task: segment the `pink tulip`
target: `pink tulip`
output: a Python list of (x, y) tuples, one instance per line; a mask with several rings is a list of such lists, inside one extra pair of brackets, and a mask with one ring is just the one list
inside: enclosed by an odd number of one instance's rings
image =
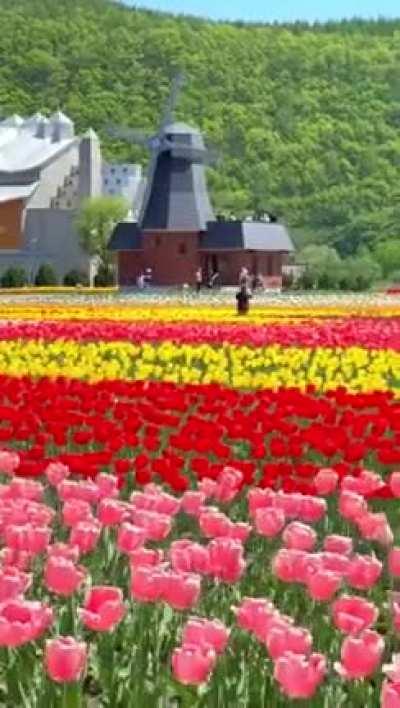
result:
[(299, 518), (303, 521), (307, 523), (315, 523), (321, 520), (326, 515), (327, 509), (327, 504), (325, 500), (320, 498), (305, 495), (302, 499), (300, 505), (299, 514)]
[(385, 680), (382, 685), (381, 696), (381, 708), (400, 708), (400, 682), (395, 683)]
[(0, 569), (0, 603), (24, 594), (31, 584), (32, 579), (31, 575), (23, 572), (16, 567), (10, 566), (6, 566)]
[(134, 509), (132, 516), (133, 524), (143, 528), (145, 530), (147, 539), (154, 541), (161, 541), (167, 538), (172, 528), (172, 521), (170, 516), (156, 512), (139, 509)]
[(22, 499), (39, 502), (42, 501), (44, 493), (44, 488), (41, 483), (30, 479), (19, 477), (12, 478), (8, 488), (8, 494), (11, 499)]
[(272, 508), (274, 506), (276, 499), (276, 494), (273, 490), (269, 489), (262, 489), (258, 487), (253, 487), (248, 492), (247, 496), (249, 511), (250, 516), (254, 516), (257, 510), (260, 509)]
[(209, 620), (197, 617), (189, 619), (184, 628), (182, 638), (182, 645), (202, 646), (206, 649), (212, 647), (217, 654), (223, 654), (226, 648), (229, 640), (230, 632), (220, 620)]
[(272, 628), (268, 633), (266, 637), (266, 647), (271, 659), (275, 661), (287, 652), (304, 655), (309, 655), (312, 649), (312, 638), (309, 630), (288, 625), (289, 626)]
[(242, 543), (246, 542), (252, 530), (252, 528), (250, 524), (243, 522), (239, 522), (235, 523), (231, 523), (228, 535), (229, 537)]
[(6, 568), (11, 567), (17, 568), (20, 571), (24, 572), (30, 569), (33, 557), (31, 554), (26, 551), (17, 551), (13, 549), (6, 547), (0, 551), (0, 561), (2, 566)]
[(34, 526), (30, 523), (23, 525), (9, 525), (5, 530), (5, 542), (7, 546), (15, 551), (25, 551), (33, 555), (36, 555), (45, 551), (49, 544), (52, 532), (48, 527)]
[(341, 490), (354, 492), (363, 496), (368, 496), (373, 494), (383, 487), (383, 483), (381, 477), (377, 474), (369, 470), (362, 470), (361, 474), (357, 477), (351, 476), (346, 476), (342, 479), (341, 486)]
[(400, 684), (400, 654), (392, 654), (392, 663), (383, 666), (382, 669), (383, 672), (393, 683)]
[(72, 501), (67, 501), (63, 504), (62, 513), (62, 518), (64, 525), (71, 527), (75, 526), (78, 522), (85, 521), (93, 521), (94, 517), (92, 513), (92, 507), (88, 502), (80, 500), (70, 500)]
[(202, 511), (199, 517), (199, 526), (203, 535), (209, 538), (218, 537), (229, 536), (231, 525), (230, 519), (222, 512), (215, 507), (209, 507)]
[(320, 567), (326, 570), (328, 570), (337, 574), (344, 578), (349, 568), (351, 562), (349, 557), (340, 553), (324, 551), (318, 554), (318, 556), (320, 563)]
[(304, 583), (308, 574), (307, 569), (307, 565), (310, 554), (300, 550), (294, 549), (283, 549), (285, 548), (279, 550), (273, 559), (272, 564), (272, 572), (283, 582), (290, 583), (295, 582)]
[(97, 521), (91, 522), (87, 521), (83, 521), (78, 523), (71, 529), (69, 543), (78, 547), (81, 554), (85, 554), (93, 551), (97, 544), (100, 537), (101, 527)]
[(338, 506), (339, 512), (343, 518), (353, 522), (367, 511), (367, 504), (364, 498), (360, 495), (354, 492), (348, 491), (342, 491), (339, 497), (339, 504)]
[(120, 588), (109, 586), (93, 586), (88, 593), (85, 599), (84, 607), (78, 610), (80, 618), (84, 625), (93, 631), (107, 632), (113, 630), (122, 619), (127, 611), (123, 599), (123, 594)]
[(0, 473), (11, 476), (14, 474), (20, 463), (20, 458), (18, 453), (4, 450), (0, 450)]
[(242, 472), (231, 467), (225, 467), (218, 477), (217, 484), (213, 496), (219, 503), (230, 503), (237, 495), (241, 487), (243, 480), (243, 476)]
[(144, 544), (146, 540), (146, 531), (142, 528), (127, 522), (124, 522), (118, 530), (117, 543), (117, 548), (121, 553), (130, 554)]
[(100, 500), (118, 497), (119, 492), (118, 487), (118, 477), (114, 475), (107, 473), (99, 473), (95, 479), (95, 483), (97, 487), (98, 491), (98, 495)]
[(341, 631), (346, 634), (358, 635), (363, 631), (371, 627), (377, 620), (379, 613), (378, 608), (373, 603), (368, 601), (361, 597), (344, 595), (336, 600), (332, 606), (333, 621), (336, 627)]
[(79, 558), (79, 548), (76, 546), (72, 546), (68, 544), (59, 542), (52, 545), (48, 546), (47, 552), (48, 556), (55, 556), (64, 558), (76, 563)]
[(34, 641), (44, 633), (53, 622), (53, 613), (50, 608), (37, 601), (28, 601), (21, 598), (14, 598), (0, 604), (0, 646), (12, 647), (16, 647), (31, 641)]
[(58, 555), (50, 555), (46, 562), (44, 570), (44, 582), (48, 590), (62, 596), (66, 597), (71, 595), (79, 588), (86, 576), (86, 572), (84, 568), (80, 566), (75, 566), (73, 561)]
[(400, 471), (396, 471), (391, 474), (391, 475), (389, 479), (389, 483), (391, 491), (394, 497), (399, 498), (400, 498)]
[(182, 497), (181, 506), (182, 510), (187, 514), (191, 516), (198, 517), (202, 511), (206, 500), (206, 496), (203, 492), (199, 491), (185, 491)]
[(170, 571), (163, 575), (162, 580), (162, 589), (161, 596), (163, 600), (174, 609), (179, 610), (186, 610), (194, 608), (199, 601), (201, 588), (201, 580), (200, 576), (190, 573), (177, 573)]
[(63, 501), (78, 499), (93, 504), (98, 502), (100, 495), (99, 489), (95, 483), (89, 480), (85, 481), (76, 481), (68, 479), (64, 479), (57, 487), (57, 491), (59, 498)]
[(191, 572), (203, 574), (210, 574), (210, 561), (208, 548), (197, 543), (192, 542), (188, 539), (179, 539), (171, 544), (169, 554), (172, 567), (175, 571), (182, 572)]
[(311, 698), (315, 693), (325, 676), (326, 672), (326, 660), (324, 656), (319, 654), (312, 654), (308, 657), (289, 652), (279, 657), (275, 664), (274, 675), (275, 680), (279, 683), (283, 693), (290, 698), (295, 699), (304, 699)]
[(45, 470), (45, 474), (50, 485), (56, 487), (65, 479), (70, 475), (70, 471), (69, 467), (60, 462), (52, 462), (47, 466)]
[(275, 496), (274, 506), (283, 510), (285, 514), (286, 518), (291, 519), (290, 518), (294, 519), (299, 518), (304, 499), (303, 495), (299, 493), (292, 493), (288, 494), (284, 492), (280, 491)]
[(155, 499), (153, 509), (156, 512), (160, 514), (164, 514), (168, 516), (173, 516), (177, 514), (180, 510), (181, 506), (181, 501), (172, 495), (168, 494), (162, 491)]
[(375, 513), (367, 512), (356, 519), (357, 526), (362, 537), (367, 540), (371, 541), (375, 541), (385, 546), (391, 545), (393, 542), (393, 534), (387, 519), (386, 514), (382, 513)]
[(216, 654), (214, 650), (210, 648), (206, 649), (197, 645), (192, 646), (186, 645), (174, 650), (172, 657), (172, 667), (174, 678), (181, 683), (187, 685), (199, 685), (208, 681), (216, 663)]
[(339, 476), (336, 471), (330, 468), (321, 468), (318, 472), (314, 478), (314, 485), (318, 494), (322, 496), (326, 496), (330, 495), (334, 493), (337, 487)]
[(323, 545), (324, 551), (331, 552), (343, 555), (350, 555), (353, 551), (353, 539), (347, 536), (333, 535), (329, 535), (325, 537)]
[(315, 546), (317, 539), (317, 534), (312, 528), (300, 522), (291, 522), (286, 528), (282, 536), (284, 543), (287, 548), (305, 551), (311, 551)]
[(163, 562), (164, 558), (164, 553), (162, 549), (151, 549), (140, 547), (130, 553), (129, 559), (132, 566), (154, 566), (158, 565)]
[(97, 508), (97, 518), (103, 526), (115, 526), (121, 523), (125, 519), (129, 517), (129, 512), (127, 508), (127, 504), (125, 502), (112, 498), (105, 497), (101, 500)]
[(236, 583), (243, 575), (246, 565), (244, 558), (243, 547), (241, 543), (229, 538), (214, 538), (209, 545), (209, 553), (210, 571), (213, 576), (219, 580), (229, 583)]
[(257, 509), (254, 516), (256, 532), (268, 538), (272, 538), (279, 534), (284, 528), (286, 521), (284, 511), (278, 508), (269, 507)]
[(395, 577), (400, 577), (400, 547), (394, 547), (389, 551), (388, 558), (388, 565), (390, 574)]
[(357, 637), (350, 635), (343, 640), (341, 651), (341, 663), (336, 663), (335, 667), (338, 672), (344, 679), (351, 680), (358, 680), (366, 678), (372, 675), (377, 669), (380, 664), (384, 648), (384, 641), (382, 636), (374, 631), (370, 630), (365, 630), (362, 634)]
[(382, 564), (378, 559), (373, 556), (366, 556), (355, 554), (351, 560), (346, 575), (346, 579), (349, 585), (354, 588), (360, 590), (367, 590), (373, 587), (380, 577), (382, 570)]
[(267, 624), (272, 616), (277, 612), (273, 604), (268, 600), (261, 598), (244, 598), (241, 604), (238, 608), (233, 608), (238, 626), (247, 631), (255, 633), (259, 630), (257, 635), (265, 636)]
[(51, 679), (58, 683), (76, 682), (80, 680), (85, 672), (87, 659), (87, 646), (85, 642), (78, 642), (74, 637), (59, 637), (46, 641), (45, 654), (45, 660), (46, 670)]
[(216, 481), (206, 477), (199, 481), (198, 486), (198, 490), (204, 494), (206, 498), (210, 499), (214, 497), (215, 492), (217, 485)]
[(157, 602), (161, 597), (163, 588), (162, 585), (162, 573), (157, 567), (149, 566), (131, 566), (131, 595), (136, 601), (150, 603)]
[(325, 602), (330, 601), (339, 589), (342, 581), (341, 576), (331, 571), (323, 569), (319, 569), (314, 573), (310, 573), (307, 579), (307, 586), (310, 597), (316, 601)]
[(391, 606), (393, 618), (393, 626), (396, 631), (400, 631), (400, 593), (394, 591), (391, 595)]

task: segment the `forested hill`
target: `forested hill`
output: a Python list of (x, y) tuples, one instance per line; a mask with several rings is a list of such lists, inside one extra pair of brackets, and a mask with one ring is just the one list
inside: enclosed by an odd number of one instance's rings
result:
[(108, 157), (145, 160), (145, 154), (138, 149), (108, 140), (103, 127), (110, 122), (151, 130), (155, 129), (171, 78), (180, 67), (189, 78), (179, 105), (178, 117), (198, 125), (223, 156), (220, 166), (209, 173), (216, 207), (241, 214), (263, 207), (279, 213), (302, 237), (333, 244), (344, 254), (356, 252), (362, 244), (373, 245), (376, 240), (400, 235), (400, 21), (372, 22), (357, 21), (311, 27), (300, 24), (289, 26), (258, 26), (217, 23), (132, 9), (106, 0), (0, 0), (0, 113), (28, 114), (60, 108), (72, 117), (81, 131), (91, 125), (104, 138)]

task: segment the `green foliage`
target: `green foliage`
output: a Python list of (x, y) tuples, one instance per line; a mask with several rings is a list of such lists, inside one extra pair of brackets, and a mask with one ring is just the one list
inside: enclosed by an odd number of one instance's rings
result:
[(375, 249), (375, 253), (376, 259), (382, 269), (382, 272), (385, 277), (392, 277), (393, 271), (400, 271), (400, 238), (393, 240), (386, 240), (378, 243)]
[(78, 213), (76, 221), (76, 227), (79, 235), (82, 248), (86, 252), (91, 256), (99, 256), (105, 266), (110, 262), (111, 255), (107, 248), (110, 237), (115, 225), (125, 217), (128, 211), (128, 205), (123, 198), (108, 196), (102, 196), (85, 200), (82, 204)]
[(3, 274), (0, 279), (1, 287), (6, 288), (19, 288), (25, 286), (27, 283), (27, 276), (25, 271), (22, 267), (16, 266), (10, 266)]
[(368, 22), (359, 20), (310, 26), (304, 23), (278, 26), (216, 23), (131, 8), (106, 0), (0, 0), (0, 26), (8, 29), (0, 34), (0, 103), (3, 113), (27, 114), (61, 108), (74, 119), (79, 132), (91, 126), (101, 135), (107, 159), (146, 161), (147, 155), (143, 149), (108, 137), (105, 127), (111, 122), (154, 131), (174, 73), (182, 68), (188, 80), (178, 106), (177, 117), (199, 126), (211, 143), (218, 147), (223, 161), (208, 174), (216, 211), (242, 214), (269, 209), (284, 219), (299, 237), (299, 249), (310, 243), (323, 243), (335, 248), (341, 257), (354, 256), (364, 247), (373, 249), (379, 241), (397, 239), (400, 219), (399, 179), (400, 153), (400, 86), (396, 37), (400, 30), (400, 20)]
[(64, 276), (63, 283), (66, 287), (67, 286), (73, 287), (78, 285), (87, 286), (89, 285), (89, 280), (87, 274), (77, 269), (72, 269)]
[(57, 276), (52, 265), (50, 264), (42, 264), (39, 268), (35, 278), (35, 285), (40, 286), (50, 286), (57, 285), (58, 281)]
[(362, 255), (349, 258), (343, 263), (342, 272), (339, 284), (340, 288), (356, 291), (361, 291), (370, 289), (381, 276), (382, 272), (380, 266), (372, 257), (367, 254)]

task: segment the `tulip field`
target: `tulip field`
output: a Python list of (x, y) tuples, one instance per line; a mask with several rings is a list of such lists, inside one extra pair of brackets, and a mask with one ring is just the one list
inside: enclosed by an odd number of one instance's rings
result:
[(400, 708), (400, 301), (393, 297), (381, 302), (261, 302), (241, 319), (225, 303), (136, 302), (113, 298), (97, 301), (66, 299), (0, 300), (0, 705), (27, 708), (279, 708), (286, 706)]

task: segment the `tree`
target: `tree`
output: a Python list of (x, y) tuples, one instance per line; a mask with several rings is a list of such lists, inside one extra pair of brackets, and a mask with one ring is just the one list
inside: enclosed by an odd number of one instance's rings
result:
[(383, 241), (379, 242), (374, 250), (374, 253), (379, 264), (381, 266), (384, 277), (388, 277), (395, 271), (400, 270), (400, 237), (399, 239)]
[(112, 269), (111, 264), (112, 260), (110, 251), (108, 249), (108, 243), (113, 230), (116, 224), (124, 218), (127, 214), (129, 206), (125, 199), (119, 197), (101, 196), (84, 200), (79, 210), (76, 221), (76, 226), (79, 236), (82, 249), (91, 256), (99, 256), (101, 260), (102, 271), (110, 275)]
[(342, 261), (334, 248), (324, 245), (307, 245), (298, 255), (298, 262), (306, 265), (305, 283), (313, 283), (316, 287), (324, 289), (334, 289), (338, 286), (340, 278)]

